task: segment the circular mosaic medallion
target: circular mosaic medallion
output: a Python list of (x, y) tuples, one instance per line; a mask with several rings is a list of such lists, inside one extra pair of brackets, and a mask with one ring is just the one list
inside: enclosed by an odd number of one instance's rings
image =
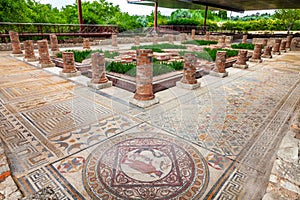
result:
[(157, 200), (162, 199), (199, 199), (207, 187), (208, 177), (208, 168), (205, 160), (201, 154), (191, 145), (187, 143), (159, 133), (137, 133), (117, 137), (105, 142), (97, 147), (88, 157), (84, 166), (83, 175), (84, 185), (90, 196), (94, 199), (153, 199)]

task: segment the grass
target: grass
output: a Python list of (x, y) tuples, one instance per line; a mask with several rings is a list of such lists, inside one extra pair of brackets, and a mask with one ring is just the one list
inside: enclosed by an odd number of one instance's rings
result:
[[(120, 62), (116, 62), (112, 61), (114, 62), (106, 62), (106, 71), (129, 75), (129, 76), (134, 77), (136, 76), (136, 64), (134, 63), (127, 63), (123, 64)], [(153, 64), (153, 76), (157, 76), (163, 74), (171, 72), (178, 70), (182, 70), (183, 68), (183, 62), (181, 61), (165, 62), (161, 62), (155, 61)]]
[(243, 49), (254, 50), (255, 45), (253, 44), (244, 44), (241, 43), (237, 44), (233, 44), (232, 43), (231, 48), (236, 49)]
[(217, 44), (218, 42), (217, 41), (213, 41), (199, 40), (188, 40), (190, 41), (186, 41), (182, 44), (192, 44), (200, 46), (208, 45), (213, 44)]
[[(113, 58), (119, 55), (119, 53), (118, 52), (102, 51), (101, 49), (99, 50), (86, 50), (82, 51), (74, 50), (67, 50), (64, 52), (73, 52), (74, 54), (74, 58), (75, 62), (77, 62), (81, 63), (82, 61), (91, 57), (91, 54), (97, 52), (104, 53), (104, 57), (107, 58)], [(57, 53), (59, 54), (56, 54), (58, 58), (62, 58), (62, 53)]]
[(196, 55), (198, 58), (210, 61), (215, 61), (216, 57), (217, 50), (218, 51), (225, 51), (227, 52), (226, 56), (227, 58), (236, 56), (238, 55), (238, 51), (236, 50), (222, 49), (220, 48), (216, 49), (204, 48), (204, 51), (202, 52), (193, 52), (183, 51), (179, 52), (181, 56), (184, 56), (185, 53), (191, 53), (196, 54)]
[(131, 48), (132, 50), (141, 49), (152, 49), (153, 52), (164, 52), (163, 49), (186, 49), (186, 46), (182, 45), (178, 45), (166, 43), (162, 43), (162, 44), (144, 45), (138, 46), (132, 46)]

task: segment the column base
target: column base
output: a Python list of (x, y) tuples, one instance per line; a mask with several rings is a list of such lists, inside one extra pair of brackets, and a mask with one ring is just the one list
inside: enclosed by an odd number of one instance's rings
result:
[(87, 83), (88, 87), (90, 87), (97, 90), (106, 88), (111, 87), (112, 87), (113, 83), (112, 85), (112, 81), (107, 81), (109, 82), (99, 84), (91, 83), (91, 81), (88, 81)]
[(23, 61), (28, 62), (35, 62), (39, 60), (38, 58), (24, 58)]
[(90, 50), (92, 48), (88, 47), (90, 48), (83, 47), (83, 50)]
[(154, 99), (145, 101), (137, 100), (132, 97), (132, 98), (129, 99), (129, 103), (142, 108), (146, 108), (159, 103), (159, 102), (158, 98), (155, 97)]
[(10, 54), (11, 57), (23, 57), (25, 55), (22, 53), (18, 54)]
[(236, 63), (231, 66), (234, 68), (247, 69), (248, 68), (248, 64), (243, 65), (237, 64)]
[(60, 76), (67, 78), (78, 76), (82, 75), (81, 74), (81, 72), (79, 71), (68, 73), (63, 73), (61, 70), (59, 73)]
[(256, 59), (250, 58), (249, 61), (252, 62), (258, 63), (262, 63), (262, 60), (260, 59)]
[(260, 57), (265, 58), (272, 58), (272, 55), (263, 55)]
[(273, 55), (281, 55), (281, 52), (273, 52)]
[(46, 68), (53, 67), (57, 66), (53, 63), (48, 63), (50, 64), (38, 64), (39, 69), (40, 68)]
[(286, 53), (288, 51), (284, 50), (280, 50), (281, 53)]
[(57, 53), (61, 53), (61, 51), (50, 51), (50, 57), (58, 57), (56, 55)]
[(209, 75), (218, 77), (223, 78), (228, 76), (228, 72), (222, 73), (217, 72), (213, 71), (211, 71), (210, 70)]
[(198, 82), (195, 84), (186, 84), (179, 81), (177, 83), (176, 81), (176, 86), (180, 88), (191, 90), (193, 90), (198, 88), (202, 85), (200, 84), (202, 83)]

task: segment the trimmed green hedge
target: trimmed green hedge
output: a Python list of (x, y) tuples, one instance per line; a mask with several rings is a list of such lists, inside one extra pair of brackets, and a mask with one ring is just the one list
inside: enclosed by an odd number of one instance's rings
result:
[(254, 50), (255, 45), (253, 44), (245, 44), (239, 43), (241, 44), (233, 44), (232, 43), (231, 48), (236, 49), (245, 49)]
[(217, 44), (218, 42), (217, 41), (213, 41), (199, 40), (191, 40), (183, 42), (183, 44), (194, 44), (200, 46), (208, 45), (213, 44)]

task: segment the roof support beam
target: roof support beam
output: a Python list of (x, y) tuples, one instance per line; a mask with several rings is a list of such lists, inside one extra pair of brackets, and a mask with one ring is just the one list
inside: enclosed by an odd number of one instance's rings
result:
[(244, 11), (243, 9), (231, 7), (229, 6), (224, 6), (211, 3), (207, 2), (207, 0), (192, 0), (191, 2), (195, 4), (198, 4), (207, 6), (211, 7), (220, 8), (226, 10), (237, 12), (239, 12), (243, 13)]

